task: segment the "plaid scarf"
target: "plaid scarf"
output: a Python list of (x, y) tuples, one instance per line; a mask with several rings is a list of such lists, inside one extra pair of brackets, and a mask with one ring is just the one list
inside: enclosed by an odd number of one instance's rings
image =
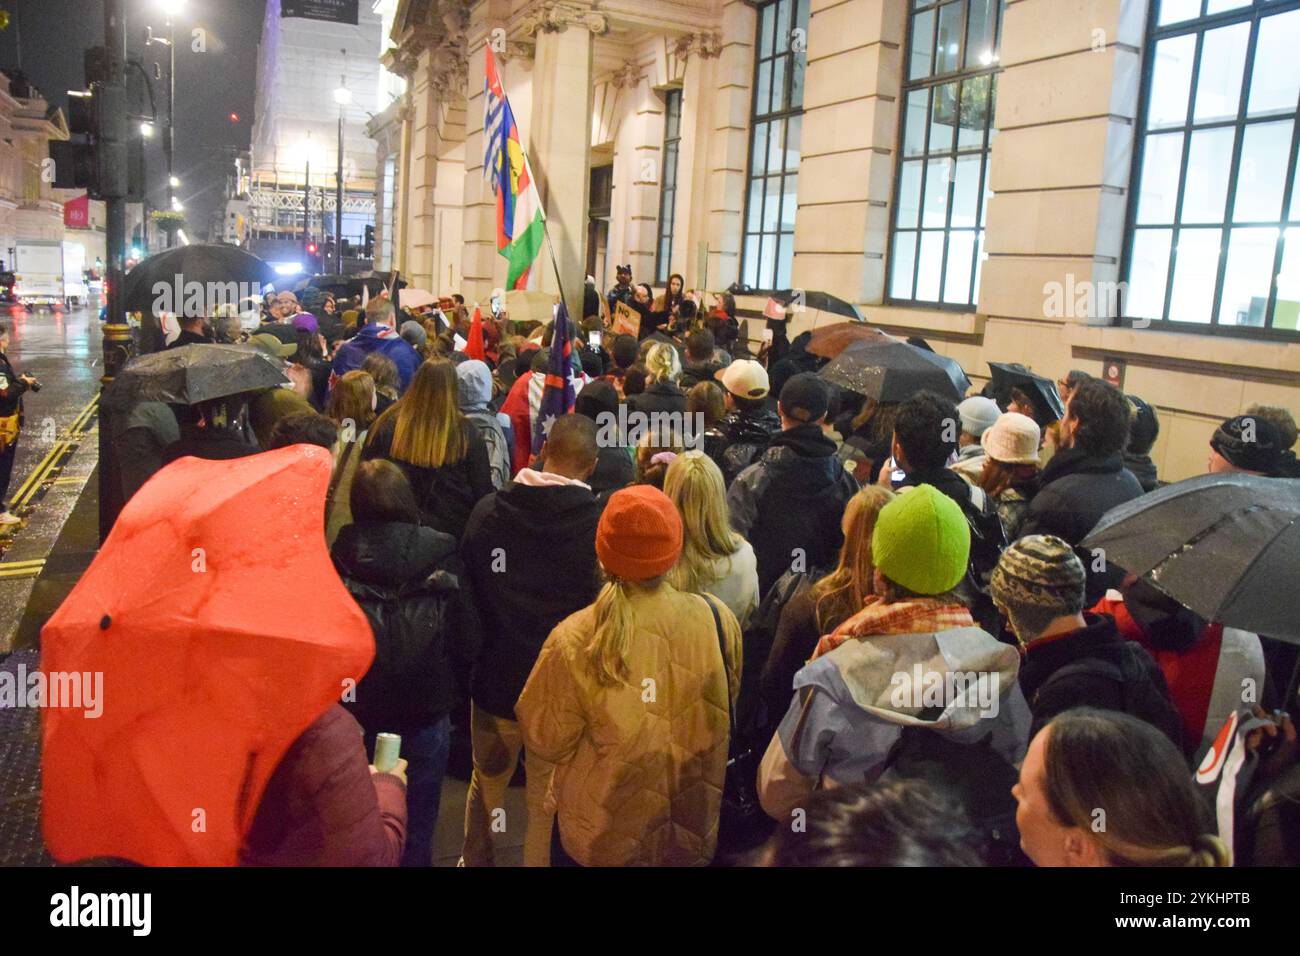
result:
[(813, 660), (833, 650), (850, 639), (860, 639), (881, 635), (915, 633), (932, 633), (955, 628), (975, 626), (968, 608), (958, 604), (946, 603), (936, 598), (925, 597), (885, 604), (878, 595), (869, 596), (863, 609), (845, 621), (830, 634), (822, 637), (813, 655)]

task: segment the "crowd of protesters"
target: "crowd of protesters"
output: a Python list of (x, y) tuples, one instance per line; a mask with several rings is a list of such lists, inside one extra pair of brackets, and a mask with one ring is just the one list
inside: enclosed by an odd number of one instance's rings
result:
[[(1231, 865), (1193, 771), (1251, 680), (1263, 718), (1282, 704), (1295, 654), (1265, 637), (1210, 622), (1080, 546), (1104, 514), (1160, 485), (1150, 454), (1160, 426), (1151, 404), (1077, 371), (1057, 382), (1065, 413), (1057, 418), (1033, 395), (975, 390), (959, 403), (926, 391), (886, 404), (830, 386), (797, 339), (780, 361), (741, 338), (731, 295), (710, 306), (676, 274), (659, 296), (622, 266), (604, 298), (589, 283), (581, 321), (572, 323), (574, 410), (540, 426), (554, 327), (530, 335), (453, 297), (417, 315), (379, 295), (363, 307), (324, 296), (307, 313), (291, 292), (268, 297), (262, 324), (186, 322), (172, 345), (239, 341), (285, 363), (293, 385), (201, 404), (176, 417), (168, 406), (142, 402), (119, 425), (123, 495), (148, 494), (147, 477), (181, 455), (228, 459), (303, 442), (330, 448), (335, 468), (326, 503), (326, 537), (338, 574), (370, 620), (378, 653), (354, 698), (320, 716), (279, 765), (246, 840), (245, 863), (430, 865), (443, 781), (458, 735), (471, 750), (461, 865), (491, 866), (500, 855), (504, 796), (523, 761), (526, 811), (522, 844), (525, 865), (1172, 865)], [(1209, 444), (1207, 471), (1297, 478), (1295, 422), (1284, 409), (1259, 406), (1221, 423)], [(704, 423), (698, 435), (655, 435), (624, 445), (601, 436), (619, 413), (665, 414)], [(1271, 745), (1270, 767), (1294, 764), (1297, 738), (1290, 719), (1270, 717), (1255, 742)], [(404, 760), (390, 773), (366, 767), (378, 732), (401, 733)], [(927, 693), (970, 671), (982, 681), (964, 695)], [(615, 333), (610, 317), (626, 306), (639, 333)], [(1107, 808), (1108, 827), (1093, 826), (1096, 807)]]

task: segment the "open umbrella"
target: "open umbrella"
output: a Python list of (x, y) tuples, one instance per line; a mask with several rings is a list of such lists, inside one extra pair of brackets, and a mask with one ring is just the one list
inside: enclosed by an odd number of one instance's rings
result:
[(127, 504), (95, 559), (41, 633), (42, 668), (45, 673), (103, 674), (99, 716), (70, 707), (43, 710), (43, 831), (49, 851), (60, 862), (112, 855), (146, 865), (232, 865), (270, 776), (293, 741), (341, 695), (349, 680), (360, 681), (374, 657), (374, 643), (365, 616), (346, 591), (330, 561), (322, 528), (332, 460), (328, 449), (299, 444), (234, 461), (180, 460), (159, 471)]
[(899, 340), (878, 329), (861, 322), (851, 321), (831, 324), (814, 329), (805, 348), (808, 352), (826, 358), (834, 358), (846, 349), (859, 343), (880, 344)]
[(900, 342), (881, 344), (859, 343), (843, 351), (817, 374), (826, 380), (857, 393), (884, 402), (902, 402), (923, 389), (960, 402), (970, 382), (958, 363), (953, 359)]
[(105, 391), (105, 401), (110, 407), (123, 408), (140, 401), (156, 401), (171, 404), (192, 405), (204, 401), (289, 383), (283, 363), (252, 347), (238, 345), (192, 344), (132, 358), (123, 368)]
[(1171, 484), (1110, 510), (1082, 542), (1082, 548), (1103, 550), (1107, 561), (1147, 580), (1159, 590), (1208, 620), (1300, 644), (1300, 616), (1296, 609), (1296, 585), (1300, 580), (1300, 481), (1239, 474), (1208, 474)]
[(173, 248), (144, 259), (127, 273), (123, 281), (124, 309), (129, 312), (166, 312), (189, 317), (207, 317), (215, 314), (220, 306), (236, 303), (245, 296), (259, 292), (277, 278), (274, 268), (267, 262), (240, 247), (214, 244), (193, 244)]
[(426, 290), (407, 287), (398, 292), (398, 300), (400, 307), (414, 309), (426, 305), (438, 303), (438, 297)]
[(1037, 414), (1036, 419), (1041, 428), (1064, 417), (1064, 404), (1054, 381), (1034, 373), (1020, 363), (1006, 363), (988, 362), (992, 375), (991, 383), (995, 401), (1004, 408), (1008, 402), (1012, 388), (1020, 389), (1033, 401)]
[(855, 305), (824, 291), (789, 289), (773, 293), (771, 298), (787, 308), (804, 309), (830, 313), (861, 322), (864, 318), (860, 311)]

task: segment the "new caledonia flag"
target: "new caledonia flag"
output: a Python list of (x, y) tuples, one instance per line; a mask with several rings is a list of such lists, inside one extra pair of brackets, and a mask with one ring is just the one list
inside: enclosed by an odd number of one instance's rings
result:
[(529, 278), (544, 241), (543, 214), (537, 190), (522, 147), (519, 131), (499, 76), (492, 49), (486, 46), (484, 136), (485, 147), (484, 170), (496, 199), (496, 242), (499, 254), (508, 260), (507, 289), (530, 288)]

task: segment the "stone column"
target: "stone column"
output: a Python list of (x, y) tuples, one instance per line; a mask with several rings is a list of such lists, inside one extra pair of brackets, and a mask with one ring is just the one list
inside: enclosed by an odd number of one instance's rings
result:
[(707, 241), (706, 228), (708, 204), (708, 173), (706, 145), (711, 131), (717, 62), (722, 48), (721, 35), (716, 33), (699, 33), (678, 40), (677, 53), (686, 60), (683, 92), (672, 254), (673, 262), (684, 275), (689, 286), (717, 289), (711, 269), (703, 276), (698, 268), (698, 250), (701, 243)]
[(756, 11), (743, 0), (728, 0), (722, 8), (720, 34), (724, 39), (715, 69), (716, 85), (712, 107), (712, 137), (707, 161), (709, 209), (706, 238), (709, 243), (708, 285), (715, 290), (725, 288), (739, 278), (746, 169), (748, 157), (756, 24)]
[[(548, 229), (563, 285), (563, 294), (571, 316), (581, 316), (585, 270), (589, 204), (590, 149), (592, 94), (593, 33), (602, 34), (608, 30), (606, 17), (578, 4), (548, 3), (531, 16), (525, 29), (536, 33), (532, 120), (527, 151), (548, 221)], [(558, 292), (554, 273), (545, 247), (537, 265), (541, 289)]]

